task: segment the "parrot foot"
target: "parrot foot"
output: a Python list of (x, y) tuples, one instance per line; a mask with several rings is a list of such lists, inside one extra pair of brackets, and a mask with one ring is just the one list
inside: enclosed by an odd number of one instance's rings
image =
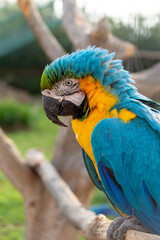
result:
[(127, 230), (134, 230), (144, 232), (149, 232), (137, 219), (131, 216), (128, 216), (124, 217), (119, 217), (114, 220), (110, 225), (107, 232), (107, 240), (125, 240), (125, 237)]

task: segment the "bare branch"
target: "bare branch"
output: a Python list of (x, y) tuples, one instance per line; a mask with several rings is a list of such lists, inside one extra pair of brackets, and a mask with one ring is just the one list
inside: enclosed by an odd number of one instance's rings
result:
[(21, 10), (25, 17), (27, 22), (34, 34), (42, 48), (50, 60), (53, 60), (65, 54), (65, 51), (56, 39), (52, 34), (46, 25), (41, 17), (41, 16), (32, 1), (33, 0), (18, 0), (18, 3)]
[(84, 15), (77, 7), (76, 9), (76, 0), (63, 0), (63, 24), (68, 35), (68, 36), (73, 44), (75, 49), (88, 47), (87, 46), (91, 43), (89, 43), (89, 33), (91, 29), (91, 27)]
[(157, 60), (160, 59), (160, 51), (155, 51), (145, 50), (137, 49), (137, 50), (134, 56), (135, 57), (145, 58), (154, 59), (156, 60), (157, 58)]
[[(0, 168), (2, 171), (14, 185), (21, 193), (23, 197), (26, 213), (26, 240), (42, 240), (46, 239), (51, 240), (53, 239), (58, 240), (63, 239), (63, 236), (67, 236), (66, 239), (76, 239), (77, 232), (71, 224), (70, 225), (65, 217), (61, 218), (62, 214), (60, 210), (57, 206), (55, 202), (45, 187), (42, 183), (38, 175), (31, 169), (24, 164), (24, 160), (21, 156), (13, 142), (0, 130)], [(88, 193), (87, 191), (85, 197)]]
[[(28, 165), (35, 168), (41, 178), (43, 183), (49, 191), (52, 196), (60, 208), (67, 219), (78, 229), (82, 231), (85, 237), (89, 240), (107, 240), (107, 230), (112, 220), (107, 219), (104, 215), (100, 215), (96, 216), (93, 212), (86, 210), (79, 201), (69, 188), (67, 184), (63, 181), (53, 166), (48, 162), (46, 160), (44, 156), (40, 151), (36, 150), (30, 150), (27, 155), (26, 159)], [(143, 239), (148, 240), (160, 240), (160, 236), (138, 232), (132, 231), (128, 231), (126, 236), (126, 240), (139, 240)]]
[(76, 0), (63, 0), (63, 23), (66, 31), (75, 48), (76, 49), (80, 48), (84, 48), (91, 44), (97, 46), (102, 47), (107, 49), (111, 52), (116, 52), (116, 58), (126, 59), (134, 55), (136, 49), (134, 45), (128, 42), (120, 40), (112, 35), (109, 26), (108, 22), (105, 18), (100, 21), (94, 26), (91, 25), (85, 17), (82, 11), (76, 7)]
[(13, 142), (7, 137), (1, 129), (0, 130), (0, 168), (2, 171), (9, 179), (22, 194), (24, 194), (24, 188), (25, 188), (30, 184), (33, 179), (32, 173), (31, 172), (28, 167), (27, 168), (24, 164), (24, 161)]
[(134, 55), (136, 50), (136, 47), (132, 44), (126, 41), (123, 41), (112, 35), (107, 19), (103, 19), (97, 23), (93, 28), (91, 34), (91, 38), (90, 40), (92, 45), (94, 45), (108, 49), (111, 52), (116, 52), (116, 56), (114, 57), (119, 58), (124, 60)]
[(126, 60), (126, 59), (131, 57), (134, 56), (136, 49), (136, 48), (133, 44), (126, 41), (121, 40), (111, 34), (110, 35), (108, 42), (108, 49), (112, 52), (116, 52), (115, 58), (119, 59)]
[(129, 230), (128, 232), (127, 230), (126, 236), (126, 240), (160, 240), (160, 236), (152, 234), (144, 233), (136, 231)]
[(138, 89), (138, 91), (147, 96), (151, 98), (155, 98), (160, 99), (160, 63), (158, 63), (156, 64), (150, 68), (137, 73), (132, 73), (132, 76), (133, 78), (136, 82), (136, 86)]
[(42, 180), (44, 184), (54, 198), (54, 199), (58, 204), (60, 208), (63, 213), (76, 228), (81, 229), (85, 229), (86, 225), (92, 220), (95, 218), (95, 214), (92, 212), (87, 212), (87, 214), (86, 215), (86, 211), (75, 195), (72, 192), (69, 188), (67, 184), (62, 180), (60, 176), (56, 170), (50, 163), (45, 160), (44, 155), (40, 152), (36, 150), (30, 150), (27, 155), (26, 157), (27, 161), (27, 165), (35, 167)]

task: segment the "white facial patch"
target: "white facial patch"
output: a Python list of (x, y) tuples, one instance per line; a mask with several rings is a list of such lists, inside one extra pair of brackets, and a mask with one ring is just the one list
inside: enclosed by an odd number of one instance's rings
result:
[[(69, 101), (73, 103), (77, 106), (80, 106), (83, 101), (85, 97), (85, 93), (81, 91), (79, 84), (79, 80), (75, 79), (71, 78), (73, 79), (66, 79), (54, 85), (52, 89), (51, 90), (47, 89), (43, 90), (42, 93), (42, 94), (46, 96), (51, 97), (58, 100), (60, 102), (62, 102), (64, 100), (65, 100)], [(71, 86), (67, 86), (66, 83), (70, 83), (70, 80), (72, 84)]]
[(85, 97), (85, 92), (84, 94), (81, 90), (80, 92), (75, 93), (71, 95), (65, 96), (65, 100), (69, 101), (73, 103), (78, 106), (80, 106), (83, 101)]
[(64, 98), (63, 96), (59, 96), (55, 94), (55, 90), (53, 89), (50, 90), (46, 89), (41, 92), (44, 96), (51, 97), (58, 100), (60, 102), (65, 99)]

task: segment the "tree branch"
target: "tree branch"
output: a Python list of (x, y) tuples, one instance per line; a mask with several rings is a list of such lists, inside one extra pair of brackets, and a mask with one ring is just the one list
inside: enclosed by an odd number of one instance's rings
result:
[(160, 59), (160, 51), (155, 51), (145, 50), (137, 49), (137, 50), (134, 56), (135, 57), (145, 58), (154, 59), (156, 60), (157, 58), (157, 60)]
[(63, 0), (63, 24), (67, 33), (69, 38), (73, 44), (75, 49), (81, 48), (85, 48), (86, 47), (90, 44), (89, 39), (89, 32), (91, 31), (91, 27), (84, 15), (76, 6), (76, 0)]
[(0, 130), (0, 168), (3, 172), (14, 185), (23, 195), (24, 193), (24, 189), (29, 187), (27, 186), (32, 182), (33, 178), (32, 174), (28, 167), (27, 168), (24, 164), (24, 160), (18, 151), (16, 147), (12, 141), (7, 137), (1, 129)]
[(147, 96), (151, 98), (160, 99), (160, 63), (158, 63), (156, 64), (150, 68), (136, 73), (133, 73), (131, 74), (136, 83), (136, 87), (138, 88), (138, 91)]
[(52, 61), (57, 58), (65, 54), (65, 51), (54, 36), (52, 34), (45, 23), (44, 22), (42, 18), (32, 1), (33, 0), (18, 0), (18, 3), (21, 10), (26, 19), (27, 22), (34, 34), (34, 35), (42, 48), (50, 60)]
[(81, 10), (76, 7), (76, 0), (63, 0), (63, 24), (68, 35), (75, 48), (76, 49), (81, 48), (85, 48), (90, 44), (108, 49), (111, 52), (116, 52), (116, 58), (126, 59), (134, 55), (136, 49), (134, 45), (128, 42), (120, 40), (112, 35), (109, 26), (107, 19), (103, 19), (93, 26), (92, 26), (86, 18)]
[(17, 149), (11, 140), (0, 130), (0, 168), (2, 171), (8, 178), (11, 182), (21, 193), (23, 197), (26, 214), (26, 236), (25, 240), (45, 240), (43, 239), (52, 240), (52, 239), (57, 240), (63, 239), (63, 235), (62, 230), (63, 229), (65, 236), (72, 240), (72, 236), (76, 237), (76, 231), (71, 225), (67, 223), (66, 219), (59, 217), (62, 215), (54, 200), (53, 200), (45, 187), (42, 183), (38, 175), (24, 164), (24, 161)]
[(40, 151), (36, 150), (29, 150), (26, 157), (28, 166), (32, 167), (36, 167), (35, 168), (42, 180), (44, 184), (51, 194), (63, 213), (76, 228), (84, 230), (86, 226), (89, 222), (95, 218), (95, 214), (92, 212), (88, 211), (86, 215), (86, 211), (75, 195), (72, 192), (66, 183), (62, 180), (60, 176), (56, 170), (49, 162), (45, 160), (44, 156)]
[(116, 52), (116, 53), (115, 57), (118, 58), (125, 60), (126, 59), (133, 56), (135, 54), (136, 48), (132, 43), (125, 41), (121, 40), (118, 38), (112, 35), (109, 24), (107, 20), (108, 19), (102, 19), (92, 28), (91, 37), (91, 39), (90, 40), (92, 45), (95, 45), (107, 49), (111, 52)]
[[(65, 216), (71, 223), (73, 225), (78, 229), (82, 231), (87, 240), (107, 240), (107, 230), (112, 220), (107, 219), (104, 215), (100, 215), (96, 216), (93, 212), (86, 210), (79, 201), (69, 188), (67, 184), (63, 181), (53, 166), (48, 162), (46, 160), (44, 156), (40, 151), (36, 150), (30, 150), (26, 156), (27, 164), (35, 169), (41, 178), (43, 183), (50, 193)], [(160, 240), (160, 236), (133, 231), (128, 231), (126, 235), (126, 240), (139, 240), (143, 239), (148, 240)]]

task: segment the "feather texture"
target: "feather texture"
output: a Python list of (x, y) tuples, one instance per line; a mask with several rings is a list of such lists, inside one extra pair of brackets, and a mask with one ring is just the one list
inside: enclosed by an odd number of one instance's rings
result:
[[(160, 221), (160, 214), (159, 210), (160, 202), (160, 196), (159, 192), (160, 186), (160, 134), (155, 130), (143, 119), (138, 117), (127, 124), (123, 123), (120, 119), (105, 119), (99, 122), (92, 132), (91, 142), (94, 155), (97, 163), (100, 176), (103, 185), (109, 196), (115, 205), (124, 213), (134, 215), (152, 232), (160, 235), (160, 229), (159, 225)], [(115, 179), (110, 178), (106, 170), (109, 166), (113, 170)]]

